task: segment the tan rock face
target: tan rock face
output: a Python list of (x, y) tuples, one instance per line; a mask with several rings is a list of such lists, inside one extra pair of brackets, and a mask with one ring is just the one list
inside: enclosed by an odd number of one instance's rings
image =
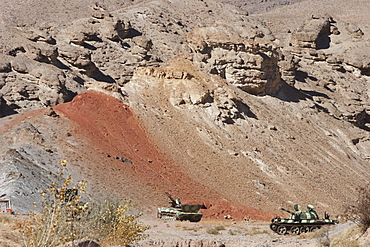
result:
[(319, 49), (328, 48), (330, 43), (329, 35), (330, 35), (330, 17), (312, 17), (311, 19), (306, 21), (301, 27), (292, 34), (292, 40), (290, 42), (303, 48), (310, 48)]
[(229, 83), (234, 85), (246, 92), (256, 95), (273, 94), (279, 90), (280, 86), (280, 75), (279, 68), (277, 64), (278, 60), (278, 56), (277, 49), (270, 43), (261, 39), (252, 40), (248, 37), (256, 38), (256, 36), (249, 36), (243, 33), (238, 33), (236, 28), (224, 25), (222, 26), (199, 28), (195, 29), (193, 33), (188, 36), (190, 45), (194, 53), (194, 60), (209, 73), (218, 75)]
[[(46, 24), (42, 26), (26, 26), (19, 28), (2, 26), (3, 38), (0, 43), (0, 71), (1, 75), (0, 92), (2, 99), (2, 116), (10, 113), (27, 111), (66, 102), (72, 99), (74, 95), (83, 92), (88, 88), (100, 88), (101, 86), (90, 86), (96, 82), (109, 83), (117, 83), (113, 87), (121, 86), (131, 78), (134, 68), (141, 64), (153, 61), (149, 53), (153, 45), (152, 41), (133, 28), (127, 18), (113, 17), (109, 14), (98, 18), (81, 19), (73, 22), (68, 22), (61, 28), (57, 28), (52, 24)], [(102, 8), (95, 6), (98, 10)]]
[[(235, 93), (232, 88), (228, 85), (220, 78), (215, 77), (211, 80), (203, 73), (197, 70), (196, 66), (190, 61), (185, 60), (186, 61), (172, 61), (168, 67), (162, 68), (140, 68), (136, 70), (133, 80), (139, 82), (139, 86), (135, 83), (130, 83), (124, 88), (131, 92), (142, 87), (147, 88), (152, 88), (158, 92), (163, 90), (162, 94), (167, 96), (169, 102), (175, 107), (181, 110), (196, 109), (200, 111), (205, 111), (207, 116), (214, 121), (218, 121), (224, 123), (232, 123), (237, 119), (241, 117), (243, 110), (239, 107), (242, 105), (241, 100)], [(150, 78), (148, 81), (144, 78)]]
[[(39, 87), (40, 77), (37, 67), (48, 67), (53, 68), (51, 73), (61, 75), (56, 77), (54, 88), (43, 88), (42, 93), (57, 92), (43, 97), (51, 99), (47, 102), (56, 102), (60, 103), (64, 100), (70, 100), (74, 95), (86, 91), (86, 87), (91, 88), (94, 82), (113, 83), (120, 87), (124, 86), (131, 78), (135, 69), (139, 66), (157, 66), (161, 63), (168, 61), (177, 54), (189, 54), (193, 52), (186, 41), (186, 34), (200, 23), (204, 26), (208, 26), (218, 20), (218, 15), (244, 22), (238, 15), (225, 6), (205, 3), (201, 1), (186, 3), (176, 0), (175, 2), (157, 1), (150, 5), (140, 5), (137, 0), (133, 5), (139, 4), (134, 8), (130, 7), (131, 3), (125, 3), (125, 9), (116, 9), (117, 3), (108, 2), (90, 3), (79, 10), (82, 15), (78, 18), (65, 20), (62, 25), (51, 22), (49, 16), (40, 16), (41, 19), (50, 21), (40, 24), (19, 25), (17, 28), (3, 27), (3, 38), (0, 44), (0, 52), (8, 56), (1, 60), (0, 73), (4, 73), (2, 81), (3, 86), (0, 93), (7, 94), (7, 88), (14, 86), (4, 85), (15, 82), (23, 85), (31, 81), (33, 90)], [(229, 82), (253, 94), (264, 94), (276, 91), (278, 78), (274, 51), (265, 50), (263, 56), (257, 55), (260, 49), (247, 44), (243, 44), (244, 40), (266, 37), (273, 39), (270, 31), (259, 23), (255, 22), (244, 27), (240, 23), (232, 28), (225, 28), (222, 32), (232, 31), (233, 35), (223, 41), (221, 32), (210, 38), (215, 42), (212, 53), (217, 56), (214, 66), (207, 68), (207, 72), (214, 71)], [(32, 97), (32, 104), (23, 104), (30, 99), (25, 96), (19, 97), (11, 94), (3, 97), (5, 101), (4, 105), (10, 105), (14, 111), (21, 112), (25, 110), (25, 106), (30, 106), (27, 110), (45, 106), (45, 102), (37, 97)], [(198, 17), (207, 10), (207, 17), (202, 20)], [(222, 62), (223, 56), (227, 56), (226, 64)], [(66, 86), (55, 90), (57, 84)], [(36, 95), (27, 88), (28, 95)], [(55, 21), (59, 21), (60, 16), (55, 16)], [(7, 5), (5, 9), (14, 6)], [(47, 87), (53, 83), (47, 82)], [(241, 46), (234, 49), (234, 45)], [(255, 67), (252, 63), (259, 63)]]
[(298, 67), (299, 61), (300, 59), (290, 53), (282, 53), (282, 55), (278, 63), (279, 66), (281, 71), (281, 76), (284, 81), (291, 86), (294, 86), (296, 77), (296, 72), (299, 66)]

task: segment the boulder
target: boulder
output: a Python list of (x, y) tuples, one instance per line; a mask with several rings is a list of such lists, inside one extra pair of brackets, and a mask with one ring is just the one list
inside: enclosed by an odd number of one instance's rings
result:
[(54, 110), (52, 107), (49, 107), (45, 109), (44, 115), (47, 116), (55, 118), (59, 117), (59, 116)]
[(353, 45), (352, 46), (344, 52), (344, 57), (343, 55), (344, 63), (345, 63), (349, 64), (357, 68), (361, 71), (361, 74), (370, 76), (370, 48), (369, 43), (363, 43), (359, 44)]
[(32, 28), (27, 28), (29, 29), (25, 31), (25, 37), (30, 40), (34, 42), (43, 42), (55, 45), (55, 40), (49, 32), (48, 30), (45, 30), (41, 28), (31, 27)]
[(84, 42), (89, 41), (96, 41), (100, 40), (98, 31), (96, 31), (94, 26), (90, 23), (88, 21), (82, 20), (81, 23), (77, 23), (76, 25), (72, 25), (69, 30), (70, 34), (69, 35), (69, 42), (78, 45), (83, 45), (87, 44)]
[(126, 38), (129, 33), (131, 29), (131, 25), (129, 21), (128, 20), (124, 20), (118, 19), (119, 20), (112, 21), (108, 21), (102, 22), (99, 28), (99, 34), (101, 38), (105, 38), (114, 41), (118, 41)]
[(97, 69), (95, 65), (91, 60), (91, 51), (89, 50), (78, 47), (75, 47), (68, 45), (64, 47), (63, 46), (63, 50), (60, 50), (60, 55), (67, 61), (72, 65), (80, 69), (84, 70), (85, 74), (90, 75)]
[(357, 112), (344, 114), (344, 118), (349, 122), (350, 122), (356, 126), (361, 128), (365, 128), (366, 124), (370, 123), (370, 115), (365, 111), (367, 110), (363, 110)]
[(136, 44), (138, 46), (146, 50), (147, 51), (148, 51), (152, 48), (153, 44), (152, 41), (144, 36), (136, 36), (132, 38), (132, 42)]
[(91, 6), (92, 10), (92, 17), (99, 19), (103, 19), (107, 17), (111, 17), (111, 15), (110, 13), (103, 4), (96, 2)]
[(312, 18), (304, 22), (305, 23), (296, 30), (296, 31), (292, 33), (291, 40), (291, 44), (298, 46), (302, 48), (324, 49), (330, 47), (330, 38), (329, 38), (331, 27), (331, 17), (312, 17)]
[(38, 66), (38, 62), (28, 57), (22, 53), (20, 54), (19, 54), (11, 61), (11, 65), (12, 69), (20, 73), (28, 73), (33, 70)]
[(359, 37), (362, 37), (364, 35), (363, 31), (356, 25), (352, 23), (347, 23), (346, 25), (346, 29), (349, 33), (355, 37), (361, 38)]
[(58, 51), (57, 47), (52, 45), (39, 43), (40, 44), (26, 44), (25, 46), (26, 56), (30, 58), (31, 59), (41, 62), (51, 63), (55, 61), (56, 61), (58, 55)]
[(10, 60), (11, 62), (12, 58), (13, 57), (6, 55), (0, 53), (0, 72), (2, 73), (6, 72), (10, 72), (11, 70), (11, 65)]

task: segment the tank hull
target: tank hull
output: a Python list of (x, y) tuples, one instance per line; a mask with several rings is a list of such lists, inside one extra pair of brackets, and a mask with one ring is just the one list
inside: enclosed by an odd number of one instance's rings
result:
[(281, 235), (287, 234), (291, 234), (298, 235), (302, 233), (311, 232), (321, 228), (322, 226), (329, 225), (333, 225), (338, 223), (338, 221), (337, 220), (325, 219), (313, 219), (305, 220), (307, 219), (297, 220), (287, 219), (283, 219), (279, 217), (274, 217), (271, 224), (270, 225), (270, 229), (277, 233)]
[[(203, 216), (202, 212), (198, 211), (198, 210), (201, 207), (197, 205), (196, 206), (192, 206), (197, 210), (186, 210), (190, 207), (191, 209), (192, 205), (190, 204), (183, 204), (181, 208), (165, 207), (158, 208), (157, 215), (158, 218), (165, 219), (170, 219), (184, 221), (184, 220), (188, 220), (192, 222), (199, 222)], [(190, 212), (187, 211), (192, 211)]]

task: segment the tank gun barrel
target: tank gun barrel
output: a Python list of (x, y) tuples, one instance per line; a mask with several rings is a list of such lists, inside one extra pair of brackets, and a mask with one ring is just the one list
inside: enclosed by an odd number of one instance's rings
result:
[(287, 212), (291, 214), (292, 214), (294, 213), (290, 211), (281, 207), (279, 207), (279, 209)]
[(171, 201), (175, 203), (176, 201), (170, 194), (169, 192), (165, 192), (165, 193)]

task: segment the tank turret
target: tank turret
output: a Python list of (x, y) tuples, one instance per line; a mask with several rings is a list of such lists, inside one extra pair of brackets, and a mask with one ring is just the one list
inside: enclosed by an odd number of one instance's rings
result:
[(289, 219), (281, 218), (277, 216), (272, 219), (272, 223), (270, 225), (270, 229), (279, 234), (285, 234), (290, 233), (298, 235), (302, 233), (309, 232), (313, 231), (320, 228), (324, 225), (331, 225), (339, 223), (337, 220), (331, 220), (326, 212), (323, 219), (319, 219), (319, 217), (312, 205), (308, 205), (306, 211), (301, 211), (300, 205), (296, 204), (294, 207), (294, 212), (287, 210), (283, 208), (279, 208), (279, 209), (289, 213), (290, 215)]

